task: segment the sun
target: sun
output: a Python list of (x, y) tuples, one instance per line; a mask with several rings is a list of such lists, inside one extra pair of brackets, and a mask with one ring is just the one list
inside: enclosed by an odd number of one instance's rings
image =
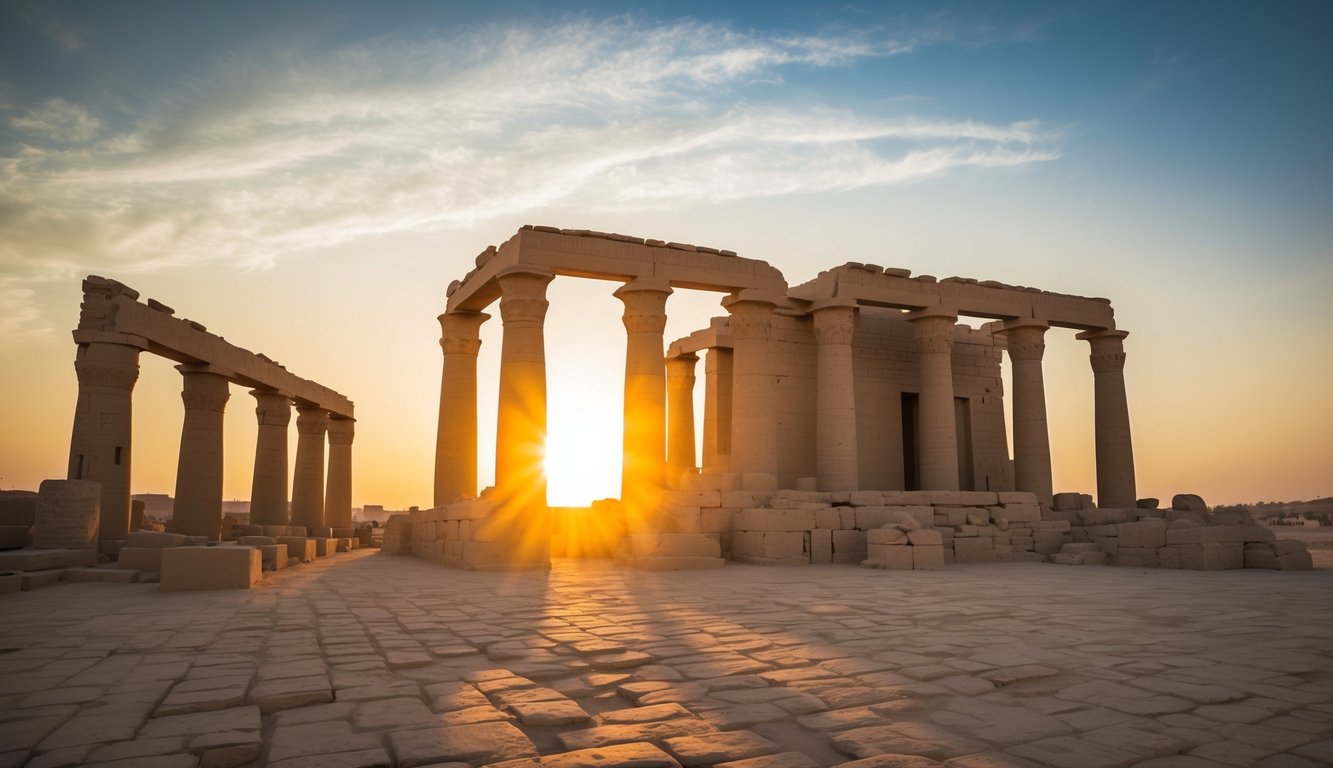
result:
[(611, 411), (600, 392), (572, 387), (552, 387), (548, 397), (548, 422), (544, 464), (547, 480), (548, 503), (552, 506), (587, 506), (594, 500), (620, 497), (620, 478), (622, 462), (622, 418), (618, 402)]

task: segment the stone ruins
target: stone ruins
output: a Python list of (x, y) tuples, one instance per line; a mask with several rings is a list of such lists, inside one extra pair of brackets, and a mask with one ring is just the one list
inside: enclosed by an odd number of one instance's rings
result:
[[(1206, 568), (1241, 567), (1248, 556), (1273, 568), (1288, 551), (1276, 552), (1272, 533), (1248, 520), (1217, 524), (1202, 505), (1181, 496), (1168, 511), (1137, 497), (1124, 372), (1126, 332), (1117, 328), (1111, 302), (995, 282), (913, 275), (903, 269), (848, 262), (792, 288), (774, 267), (724, 250), (588, 231), (526, 226), (504, 244), (481, 252), (472, 271), (449, 286), (441, 320), (443, 357), (433, 507), (392, 521), (384, 546), (471, 570), (548, 567), (553, 524), (541, 461), (546, 425), (545, 288), (556, 275), (619, 282), (613, 295), (623, 302), (626, 343), (622, 495), (619, 505), (600, 505), (601, 524), (621, 533), (620, 560), (647, 569), (718, 567), (724, 555), (749, 563), (855, 562), (886, 568), (932, 568), (948, 563), (1011, 558)], [(1042, 362), (1046, 332), (1068, 328), (1088, 343), (1093, 377), (1097, 505), (1077, 494), (1053, 494)], [(477, 358), (486, 309), (498, 300), (503, 332), (499, 380), (495, 487), (477, 494)], [(720, 292), (728, 315), (668, 346), (663, 338), (667, 301), (674, 287)], [(1012, 364), (1014, 457), (1008, 455), (1000, 363), (1007, 352)], [(696, 463), (693, 396), (699, 355), (704, 355), (703, 457)], [(960, 315), (987, 319), (979, 330), (957, 323)], [(1281, 567), (1310, 567), (1304, 549)]]
[[(353, 404), (346, 397), (320, 384), (298, 377), (268, 357), (237, 347), (194, 321), (174, 317), (174, 310), (157, 301), (138, 302), (139, 293), (114, 280), (90, 275), (85, 281), (79, 323), (73, 334), (78, 350), (75, 364), (79, 385), (71, 439), (67, 480), (44, 480), (38, 493), (13, 495), (0, 500), (0, 545), (0, 571), (21, 574), (14, 582), (24, 590), (56, 580), (138, 581), (141, 573), (158, 575), (165, 591), (255, 586), (264, 568), (275, 569), (357, 547), (351, 507)], [(179, 362), (184, 410), (173, 514), (166, 531), (144, 529), (142, 502), (131, 503), (133, 396), (142, 351)], [(249, 387), (257, 402), (258, 431), (253, 478), (250, 524), (222, 530), (224, 410), (232, 383)], [(289, 505), (288, 429), (293, 404), (297, 412), (298, 445)], [(96, 568), (99, 556), (116, 559), (116, 569)]]

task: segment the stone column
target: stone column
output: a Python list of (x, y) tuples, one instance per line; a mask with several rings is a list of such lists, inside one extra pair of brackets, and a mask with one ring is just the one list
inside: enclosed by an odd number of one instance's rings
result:
[(67, 479), (95, 481), (100, 484), (100, 507), (99, 536), (100, 540), (125, 540), (129, 530), (131, 505), (130, 494), (132, 418), (132, 395), (139, 371), (138, 358), (140, 347), (121, 344), (95, 342), (79, 344), (75, 365), (79, 387), (71, 438)]
[(663, 333), (666, 321), (665, 304), (672, 291), (667, 280), (641, 277), (622, 286), (613, 294), (624, 303), (623, 321), (627, 335), (623, 412), (624, 418), (621, 498), (630, 526), (643, 522), (655, 509), (665, 488), (666, 417), (666, 389)]
[(500, 309), (503, 326), (497, 414), (496, 467), (495, 493), (499, 506), (491, 527), (506, 548), (507, 564), (512, 567), (549, 567), (550, 538), (545, 475), (543, 464), (547, 424), (546, 373), (544, 339), (544, 319), (548, 306), (544, 291), (554, 276), (547, 270), (514, 265), (499, 272), (498, 279), (501, 289)]
[(854, 302), (845, 299), (812, 306), (812, 315), (817, 346), (817, 389), (816, 412), (817, 482), (819, 491), (850, 491), (859, 489), (859, 462), (852, 344), (857, 310)]
[(477, 358), (481, 343), (479, 337), (480, 327), (491, 315), (478, 312), (461, 311), (443, 314), (438, 317), (442, 328), (441, 347), (444, 354), (437, 431), (433, 506), (440, 507), (462, 497), (477, 497), (477, 385), (476, 372)]
[(324, 516), (325, 526), (332, 528), (352, 528), (352, 448), (355, 420), (338, 416), (331, 416), (328, 423), (328, 459)]
[(1012, 367), (1012, 408), (1015, 486), (1017, 490), (1034, 493), (1048, 508), (1052, 499), (1052, 474), (1042, 361), (1045, 347), (1044, 335), (1049, 326), (1044, 321), (1028, 320), (1011, 320), (1005, 322), (1006, 344)]
[(177, 366), (183, 377), (184, 417), (176, 481), (173, 517), (170, 528), (173, 532), (219, 540), (221, 533), (223, 478), (224, 409), (229, 396), (229, 379), (209, 366), (185, 364)]
[(706, 473), (730, 472), (730, 453), (733, 358), (732, 348), (719, 346), (708, 349), (705, 361), (705, 396), (702, 452), (702, 471)]
[(918, 397), (918, 460), (922, 490), (959, 490), (959, 475), (952, 363), (952, 345), (957, 315), (952, 310), (934, 308), (912, 312), (908, 316), (914, 327), (914, 343), (918, 360), (918, 382), (920, 391)]
[(291, 418), (291, 400), (277, 391), (257, 389), (250, 392), (257, 402), (256, 412), (258, 423), (255, 460), (252, 483), (250, 523), (255, 525), (284, 526), (288, 524), (288, 429)]
[(328, 427), (328, 413), (317, 405), (297, 401), (297, 421), (298, 439), (292, 487), (291, 525), (306, 527), (306, 535), (312, 535), (315, 528), (325, 527), (324, 514), (325, 435)]
[(770, 342), (770, 324), (776, 301), (767, 294), (746, 290), (723, 301), (723, 305), (729, 313), (733, 342), (733, 391), (744, 394), (732, 401), (731, 471), (739, 474), (743, 490), (775, 490), (777, 481), (777, 417), (775, 407), (775, 368)]
[(1136, 504), (1136, 487), (1129, 415), (1123, 372), (1125, 357), (1122, 340), (1129, 334), (1121, 330), (1107, 329), (1080, 333), (1076, 338), (1090, 342), (1090, 360), (1094, 375), (1095, 441), (1098, 506), (1106, 508), (1133, 508)]
[(666, 360), (668, 410), (667, 449), (668, 480), (671, 485), (677, 486), (683, 474), (690, 472), (696, 467), (694, 409), (695, 368), (699, 357), (691, 352)]

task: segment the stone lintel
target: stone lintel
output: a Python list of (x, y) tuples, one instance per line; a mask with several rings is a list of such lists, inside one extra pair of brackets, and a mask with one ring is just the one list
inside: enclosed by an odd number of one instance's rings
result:
[[(74, 342), (81, 344), (101, 342), (134, 346), (182, 364), (208, 364), (223, 370), (232, 382), (251, 388), (270, 389), (290, 397), (316, 403), (331, 412), (348, 417), (353, 416), (353, 403), (343, 395), (315, 382), (297, 376), (269, 358), (237, 346), (207, 331), (199, 324), (151, 307), (137, 300), (138, 294), (116, 282), (91, 276), (85, 282), (85, 311), (73, 333)], [(98, 306), (97, 311), (86, 309), (94, 297)], [(106, 293), (107, 285), (117, 289)]]
[(503, 269), (518, 265), (549, 269), (555, 275), (627, 282), (642, 278), (657, 278), (674, 287), (730, 293), (749, 288), (761, 288), (783, 295), (787, 288), (786, 281), (777, 269), (761, 261), (743, 258), (708, 249), (627, 238), (619, 239), (594, 233), (569, 233), (524, 227), (492, 254), (478, 257), (478, 265), (448, 296), (447, 310), (483, 310), (501, 296), (497, 278)]

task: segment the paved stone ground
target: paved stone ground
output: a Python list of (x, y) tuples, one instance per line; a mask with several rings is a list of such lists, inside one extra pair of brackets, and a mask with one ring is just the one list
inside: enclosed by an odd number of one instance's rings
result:
[(1026, 564), (954, 566), (938, 572), (885, 572), (842, 566), (784, 568), (731, 565), (716, 571), (648, 573), (618, 569), (604, 562), (558, 562), (550, 574), (479, 574), (445, 570), (414, 559), (357, 552), (269, 576), (264, 587), (250, 591), (162, 594), (152, 585), (71, 584), (0, 597), (0, 766), (279, 766), (286, 768), (508, 763), (507, 768), (542, 766), (676, 765), (739, 768), (809, 768), (847, 763), (875, 767), (1122, 766), (1197, 768), (1216, 765), (1285, 768), (1333, 764), (1333, 570), (1197, 572)]

